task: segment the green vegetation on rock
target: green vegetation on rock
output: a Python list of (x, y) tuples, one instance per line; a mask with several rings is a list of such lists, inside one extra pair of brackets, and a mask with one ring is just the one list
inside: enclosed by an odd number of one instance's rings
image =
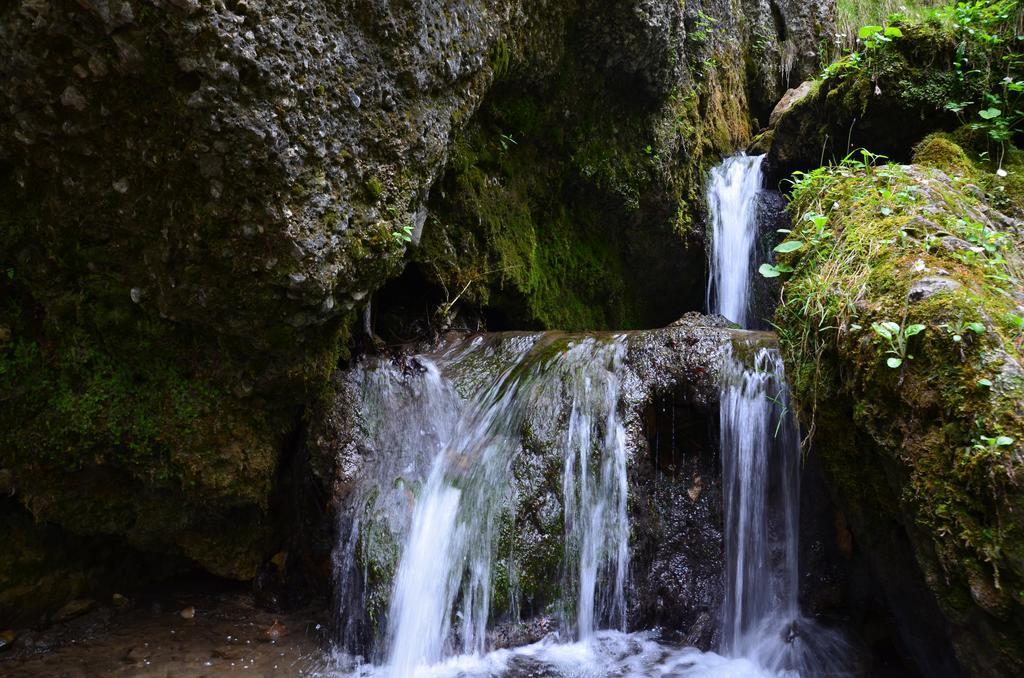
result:
[(803, 419), (844, 506), (850, 506), (858, 536), (869, 545), (888, 531), (890, 521), (903, 523), (926, 579), (953, 628), (953, 641), (962, 664), (976, 670), (1019, 671), (1024, 664), (1020, 621), (1024, 603), (1024, 495), (1019, 480), (1024, 462), (1024, 371), (1022, 365), (1024, 334), (1019, 222), (993, 209), (992, 202), (1007, 189), (948, 136), (936, 134), (917, 145), (916, 165), (879, 164), (871, 153), (796, 176), (791, 207), (795, 225), (786, 242), (800, 247), (778, 247), (780, 264), (789, 270), (774, 319)]
[(1013, 0), (983, 0), (946, 7), (876, 18), (856, 28), (858, 40), (824, 69), (809, 93), (773, 122), (769, 160), (780, 178), (793, 170), (814, 168), (823, 161), (837, 162), (855, 148), (866, 147), (900, 161), (909, 161), (912, 148), (925, 134), (966, 126), (987, 140), (989, 154), (999, 161), (1020, 122), (1020, 101), (1024, 86), (1020, 48), (1016, 32), (1021, 10)]

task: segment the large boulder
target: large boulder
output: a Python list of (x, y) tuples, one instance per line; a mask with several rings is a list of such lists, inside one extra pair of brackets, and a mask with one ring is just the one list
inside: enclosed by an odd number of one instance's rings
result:
[[(774, 317), (802, 418), (838, 506), (844, 511), (854, 537), (851, 549), (865, 554), (891, 607), (906, 650), (925, 675), (1019, 675), (1024, 669), (1024, 524), (1020, 517), (1024, 502), (1019, 479), (1024, 461), (1024, 379), (1021, 333), (1024, 322), (1024, 290), (1021, 285), (1020, 221), (995, 209), (996, 202), (1012, 208), (1017, 199), (1004, 194), (1014, 187), (971, 160), (949, 137), (939, 135), (920, 144), (917, 165), (846, 165), (816, 170), (797, 181), (794, 190), (792, 238), (803, 244), (792, 254), (782, 255), (782, 263), (795, 269), (782, 286), (782, 302)], [(1011, 173), (1020, 168), (1013, 151)]]
[[(806, 171), (827, 162), (837, 162), (862, 148), (900, 162), (909, 162), (914, 145), (930, 132), (953, 129), (965, 118), (973, 117), (980, 103), (985, 101), (985, 78), (965, 76), (958, 70), (965, 63), (999, 63), (1006, 52), (1008, 40), (988, 42), (976, 37), (969, 25), (894, 18), (889, 27), (899, 32), (898, 36), (866, 39), (871, 45), (860, 44), (858, 50), (842, 57), (789, 92), (770, 117), (768, 130), (754, 145), (759, 152), (767, 152), (766, 166), (772, 186), (796, 170)], [(988, 23), (983, 30), (997, 32)]]
[[(78, 535), (118, 537), (131, 548), (183, 557), (216, 574), (249, 580), (288, 532), (274, 502), (307, 405), (330, 396), (330, 375), (350, 345), (355, 318), (381, 286), (412, 257), (455, 301), (469, 282), (464, 301), (495, 307), (492, 316), (535, 326), (633, 326), (667, 320), (679, 285), (700, 285), (704, 257), (698, 246), (678, 260), (663, 253), (700, 242), (703, 168), (748, 136), (746, 92), (753, 84), (735, 69), (757, 28), (778, 22), (764, 6), (740, 22), (724, 0), (700, 8), (669, 1), (439, 2), (231, 0), (23, 0), (0, 8), (0, 392), (0, 463), (15, 497), (35, 518)], [(542, 109), (531, 128), (512, 115), (517, 100)], [(556, 142), (524, 130), (556, 132), (567, 110), (571, 134)], [(531, 217), (491, 232), (510, 212)], [(509, 165), (493, 159), (503, 143), (512, 148)], [(643, 296), (628, 291), (634, 277), (643, 284)], [(680, 305), (697, 306), (701, 296), (692, 293)], [(783, 38), (765, 28), (768, 44)]]

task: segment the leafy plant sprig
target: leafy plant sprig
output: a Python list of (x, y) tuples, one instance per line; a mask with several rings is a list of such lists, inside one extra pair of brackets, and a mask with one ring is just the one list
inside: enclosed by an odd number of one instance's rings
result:
[(392, 236), (397, 243), (401, 245), (404, 245), (412, 242), (413, 238), (413, 227), (411, 224), (407, 224), (392, 232)]
[(915, 357), (908, 353), (908, 340), (926, 329), (923, 324), (912, 324), (903, 329), (898, 323), (890, 321), (872, 323), (873, 331), (888, 342), (889, 346), (887, 353), (892, 355), (886, 360), (887, 366), (893, 369), (899, 368), (906, 361)]

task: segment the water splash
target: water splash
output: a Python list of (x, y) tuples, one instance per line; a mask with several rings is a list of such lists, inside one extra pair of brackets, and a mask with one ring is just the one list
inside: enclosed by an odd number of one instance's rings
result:
[[(503, 649), (483, 654), (452, 656), (430, 667), (422, 667), (414, 674), (416, 678), (532, 678), (539, 676), (577, 678), (664, 678), (670, 676), (676, 678), (776, 678), (771, 674), (746, 658), (728, 658), (712, 652), (668, 646), (659, 642), (655, 632), (626, 634), (618, 631), (597, 631), (589, 639), (566, 643), (550, 637), (536, 643), (512, 649)], [(353, 678), (384, 678), (389, 675), (386, 667), (364, 666), (347, 675)], [(326, 677), (339, 675), (328, 668), (312, 675)]]
[(751, 277), (753, 266), (754, 245), (757, 235), (756, 211), (757, 197), (763, 182), (761, 167), (764, 155), (750, 156), (741, 154), (729, 158), (712, 170), (707, 193), (707, 198), (712, 218), (712, 241), (707, 306), (711, 312), (720, 314), (744, 328), (749, 326)]

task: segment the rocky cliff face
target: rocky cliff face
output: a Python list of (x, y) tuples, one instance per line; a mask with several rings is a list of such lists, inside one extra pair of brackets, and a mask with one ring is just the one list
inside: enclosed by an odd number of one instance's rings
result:
[[(810, 15), (794, 3), (560, 2), (351, 2), (46, 0), (9, 3), (0, 11), (0, 240), (3, 300), (0, 315), (1, 464), (7, 489), (39, 520), (76, 534), (114, 536), (143, 551), (175, 554), (221, 575), (248, 579), (281, 542), (275, 495), (304, 406), (326, 396), (329, 375), (348, 346), (355, 318), (376, 290), (413, 258), (427, 281), (481, 307), (511, 323), (564, 327), (636, 326), (672, 318), (672, 295), (700, 304), (703, 169), (747, 138), (750, 99), (763, 109), (783, 86), (783, 55), (795, 55), (794, 72), (809, 68), (832, 3), (816, 3)], [(688, 247), (681, 259), (662, 256), (664, 250)]]

